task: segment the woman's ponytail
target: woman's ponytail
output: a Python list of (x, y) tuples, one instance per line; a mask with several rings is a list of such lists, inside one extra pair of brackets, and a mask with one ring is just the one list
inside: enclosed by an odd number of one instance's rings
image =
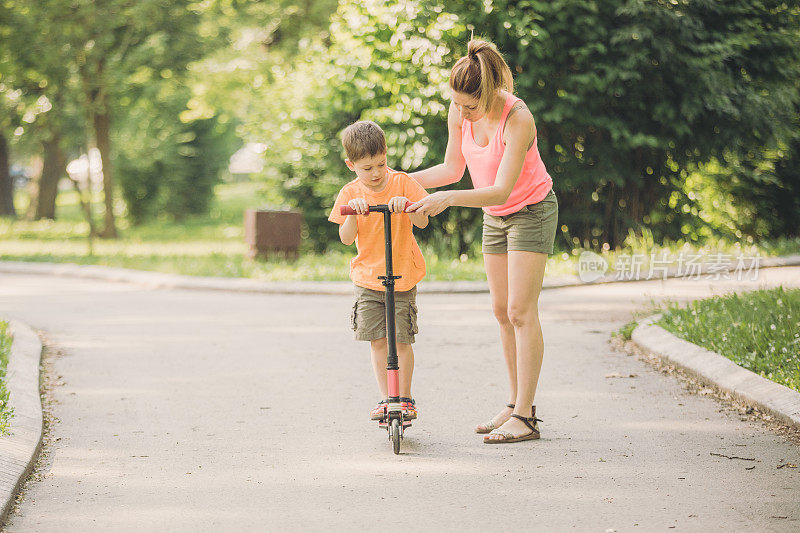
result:
[(449, 82), (451, 89), (471, 96), (479, 100), (479, 107), (483, 110), (488, 110), (492, 98), (497, 91), (501, 89), (513, 93), (513, 80), (510, 68), (495, 47), (489, 42), (483, 40), (471, 39), (468, 44), (467, 55), (459, 59), (452, 69)]

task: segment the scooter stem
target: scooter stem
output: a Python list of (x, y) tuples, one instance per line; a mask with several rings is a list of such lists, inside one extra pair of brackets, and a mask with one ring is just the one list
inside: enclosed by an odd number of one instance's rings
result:
[(386, 276), (381, 276), (382, 282), (386, 289), (386, 306), (387, 342), (388, 346), (387, 369), (390, 371), (399, 369), (397, 356), (396, 341), (395, 307), (394, 290), (395, 281), (399, 276), (393, 276), (392, 249), (391, 214), (387, 208), (386, 210), (382, 210), (384, 218), (385, 254)]

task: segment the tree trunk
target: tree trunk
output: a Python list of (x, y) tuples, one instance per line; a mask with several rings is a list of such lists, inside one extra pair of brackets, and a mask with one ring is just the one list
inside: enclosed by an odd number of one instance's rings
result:
[(103, 171), (103, 185), (105, 209), (104, 222), (105, 226), (100, 235), (106, 238), (117, 238), (117, 232), (113, 210), (114, 197), (113, 196), (113, 176), (111, 160), (110, 123), (109, 109), (103, 92), (102, 100), (93, 115), (96, 144), (101, 156), (102, 167)]
[(617, 213), (615, 183), (609, 180), (607, 188), (606, 203), (604, 207), (604, 216), (603, 233), (600, 239), (610, 244), (610, 246), (614, 247), (616, 237), (614, 229)]
[(16, 213), (13, 200), (13, 183), (10, 174), (10, 163), (7, 142), (4, 135), (0, 132), (0, 216), (7, 216), (16, 217)]
[(48, 219), (55, 220), (56, 197), (58, 192), (58, 184), (65, 173), (66, 163), (60, 143), (60, 134), (54, 130), (49, 140), (43, 142), (44, 157), (41, 175), (37, 183), (35, 196), (32, 197), (33, 220)]

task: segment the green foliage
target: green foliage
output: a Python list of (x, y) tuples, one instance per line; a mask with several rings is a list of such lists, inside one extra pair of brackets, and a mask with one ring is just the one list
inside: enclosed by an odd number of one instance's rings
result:
[[(243, 236), (243, 214), (264, 191), (264, 184), (249, 182), (219, 184), (215, 189), (214, 202), (207, 214), (190, 216), (178, 222), (166, 217), (151, 218), (136, 226), (127, 227), (128, 219), (121, 219), (122, 240), (96, 242), (91, 256), (87, 254), (86, 236), (88, 228), (82, 216), (77, 194), (73, 191), (63, 192), (58, 199), (59, 219), (35, 221), (0, 219), (0, 261), (23, 261), (94, 264), (191, 275), (242, 277), (279, 281), (312, 280), (346, 280), (353, 249), (336, 243), (325, 254), (314, 254), (309, 240), (301, 244), (301, 257), (296, 263), (275, 257), (267, 261), (252, 261), (247, 258), (247, 249)], [(740, 253), (747, 257), (799, 254), (800, 238), (761, 242), (747, 246), (712, 240), (702, 248), (685, 242), (654, 244), (651, 233), (647, 238), (630, 235), (623, 250), (602, 252), (612, 271), (622, 255), (641, 254), (644, 258), (666, 256), (676, 260), (679, 254), (703, 254), (706, 260), (713, 260), (717, 250), (734, 258)], [(482, 257), (464, 255), (456, 257), (448, 251), (437, 253), (434, 244), (422, 246), (428, 272), (427, 280), (485, 280)], [(575, 276), (580, 250), (548, 257), (546, 268), (547, 276)], [(19, 191), (16, 204), (24, 207), (27, 202), (26, 193)], [(649, 270), (646, 261), (641, 268), (643, 274)], [(98, 192), (93, 201), (102, 201)]]
[[(513, 69), (518, 94), (529, 105), (537, 122), (540, 150), (559, 194), (561, 227), (556, 248), (567, 250), (622, 245), (630, 233), (649, 228), (655, 240), (758, 239), (800, 233), (800, 151), (797, 140), (800, 67), (800, 11), (795, 4), (778, 1), (594, 0), (584, 2), (530, 0), (342, 1), (176, 0), (102, 0), (0, 1), (0, 127), (17, 159), (38, 154), (42, 141), (59, 132), (70, 159), (85, 151), (93, 136), (87, 120), (92, 112), (110, 111), (116, 176), (133, 221), (139, 224), (158, 213), (178, 217), (207, 209), (211, 186), (234, 147), (233, 133), (267, 145), (264, 179), (271, 199), (279, 196), (304, 211), (309, 239), (319, 251), (336, 241), (336, 228), (325, 220), (338, 189), (353, 177), (343, 164), (338, 132), (352, 121), (366, 117), (383, 125), (388, 137), (390, 166), (409, 171), (442, 162), (446, 141), (447, 77), (454, 60), (464, 53), (471, 31), (495, 41)], [(476, 253), (480, 236), (480, 210), (455, 208), (435, 218), (420, 237), (429, 247), (452, 256)], [(455, 187), (470, 187), (467, 176)]]
[(788, 134), (792, 109), (798, 97), (794, 84), (799, 74), (798, 9), (781, 2), (717, 2), (628, 0), (568, 1), (468, 1), (448, 2), (448, 7), (471, 22), (476, 30), (499, 45), (515, 73), (517, 93), (530, 106), (538, 125), (540, 149), (559, 195), (561, 223), (570, 228), (574, 244), (596, 247), (604, 242), (619, 245), (629, 229), (647, 224), (656, 233), (656, 239), (688, 237), (682, 228), (695, 222), (690, 214), (669, 204), (671, 193), (679, 189), (687, 168), (733, 152), (747, 154)]
[[(781, 153), (781, 157), (775, 163), (775, 175), (777, 179), (777, 186), (762, 187), (756, 194), (764, 198), (770, 220), (770, 231), (764, 234), (769, 237), (784, 236), (800, 236), (800, 139), (794, 139), (788, 147)], [(800, 132), (800, 121), (796, 131)]]
[(111, 115), (111, 155), (118, 165), (108, 165), (107, 174), (117, 167), (123, 174), (112, 178), (123, 185), (123, 195), (134, 222), (140, 222), (156, 212), (181, 217), (207, 209), (220, 170), (235, 147), (231, 144), (234, 124), (228, 116), (219, 120), (216, 113), (182, 116), (191, 102), (190, 78), (187, 68), (227, 41), (230, 32), (225, 23), (236, 16), (236, 7), (227, 2), (209, 2), (145, 0), (134, 2), (122, 0), (87, 1), (50, 0), (46, 2), (23, 1), (0, 5), (0, 34), (11, 39), (11, 53), (0, 53), (0, 106), (14, 109), (14, 113), (0, 113), (0, 127), (31, 155), (39, 149), (38, 140), (60, 132), (68, 155), (74, 157), (86, 150), (102, 132), (94, 130), (90, 119), (94, 113)]
[[(354, 177), (344, 164), (339, 134), (344, 127), (358, 119), (374, 119), (384, 130), (387, 138), (389, 166), (408, 171), (440, 163), (447, 141), (446, 121), (447, 58), (452, 56), (464, 29), (454, 16), (433, 5), (413, 1), (398, 5), (373, 0), (366, 2), (341, 2), (332, 20), (326, 42), (310, 42), (286, 78), (265, 89), (273, 98), (272, 103), (248, 121), (250, 131), (255, 138), (268, 140), (266, 180), (282, 190), (290, 203), (302, 209), (308, 226), (309, 236), (319, 250), (338, 240), (335, 226), (325, 220), (339, 189)], [(463, 254), (477, 237), (479, 213), (474, 210), (452, 210), (434, 220), (422, 238), (438, 244), (437, 249)]]
[(13, 415), (13, 409), (8, 405), (9, 399), (9, 392), (6, 386), (6, 372), (11, 348), (12, 338), (8, 330), (8, 322), (4, 321), (0, 321), (0, 434), (5, 434), (8, 432), (10, 420)]
[(800, 290), (786, 290), (781, 287), (771, 290), (754, 291), (740, 295), (736, 294), (692, 302), (686, 309), (673, 304), (664, 314), (658, 324), (682, 338), (725, 356), (739, 365), (774, 381), (800, 391)]
[(177, 156), (174, 170), (164, 176), (166, 199), (164, 206), (165, 212), (179, 219), (189, 215), (206, 213), (213, 198), (214, 187), (219, 181), (222, 171), (226, 166), (233, 145), (230, 135), (234, 130), (221, 124), (214, 118), (191, 121), (183, 127), (183, 132), (178, 136)]
[(206, 212), (213, 197), (214, 187), (219, 181), (230, 154), (238, 147), (233, 123), (222, 123), (217, 117), (193, 119), (185, 122), (180, 118), (189, 97), (188, 91), (176, 86), (171, 80), (149, 85), (146, 94), (161, 93), (161, 99), (143, 97), (128, 107), (125, 114), (118, 123), (114, 138), (117, 146), (119, 181), (128, 212), (134, 224), (139, 224), (156, 215), (164, 215), (177, 219)]
[(796, 236), (800, 233), (800, 159), (796, 148), (759, 151), (758, 159), (744, 160), (733, 154), (728, 154), (725, 161), (712, 160), (687, 173), (686, 178), (672, 194), (669, 200), (670, 207), (692, 216), (691, 220), (682, 225), (681, 232), (693, 240), (705, 240), (712, 236), (720, 235), (730, 239), (746, 239), (750, 242), (781, 236)]
[(633, 330), (637, 327), (637, 321), (630, 321), (620, 328), (614, 335), (620, 337), (624, 340), (631, 340)]
[(216, 118), (191, 121), (187, 124), (171, 123), (172, 130), (156, 150), (145, 155), (135, 153), (131, 156), (120, 155), (120, 183), (129, 214), (134, 224), (139, 224), (156, 215), (167, 216), (180, 221), (187, 216), (207, 213), (214, 194), (214, 187), (220, 180), (233, 144), (232, 128), (220, 126)]
[[(684, 186), (690, 171), (713, 161), (722, 161), (725, 176), (703, 171), (701, 187), (719, 194), (727, 187), (715, 183), (735, 175), (746, 187), (728, 193), (748, 197), (744, 189), (766, 177), (760, 155), (788, 138), (798, 96), (795, 81), (800, 74), (797, 9), (782, 3), (605, 0), (588, 2), (471, 0), (435, 3), (407, 2), (402, 5), (342, 0), (331, 22), (329, 34), (303, 48), (294, 67), (279, 71), (286, 76), (263, 88), (265, 105), (248, 120), (248, 132), (259, 140), (269, 139), (267, 180), (305, 213), (310, 237), (322, 249), (336, 234), (324, 218), (340, 186), (351, 178), (341, 163), (338, 132), (359, 117), (376, 120), (387, 132), (390, 164), (409, 171), (441, 162), (446, 142), (447, 75), (454, 61), (463, 53), (471, 30), (497, 43), (515, 73), (516, 93), (528, 103), (537, 121), (540, 149), (559, 193), (562, 228), (559, 248), (620, 246), (632, 228), (651, 227), (657, 238), (700, 240), (711, 235), (775, 235), (782, 231), (777, 216), (747, 225), (748, 205), (737, 203), (726, 228), (697, 217), (702, 208)], [(437, 217), (421, 237), (441, 249), (460, 254), (477, 248), (480, 212), (469, 209), (452, 209)], [(728, 163), (733, 153), (741, 164)]]

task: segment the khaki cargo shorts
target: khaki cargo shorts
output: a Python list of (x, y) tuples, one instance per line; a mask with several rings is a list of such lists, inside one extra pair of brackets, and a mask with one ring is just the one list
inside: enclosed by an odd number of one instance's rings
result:
[[(352, 311), (351, 323), (355, 340), (372, 341), (387, 337), (386, 322), (385, 292), (355, 286), (355, 300)], [(396, 342), (406, 344), (413, 344), (418, 330), (417, 322), (416, 287), (408, 291), (395, 291), (395, 316)]]
[(483, 253), (505, 254), (509, 251), (526, 251), (552, 254), (558, 222), (558, 204), (555, 192), (551, 189), (544, 199), (537, 203), (528, 205), (517, 212), (504, 216), (496, 216), (484, 213), (483, 226), (482, 249)]

